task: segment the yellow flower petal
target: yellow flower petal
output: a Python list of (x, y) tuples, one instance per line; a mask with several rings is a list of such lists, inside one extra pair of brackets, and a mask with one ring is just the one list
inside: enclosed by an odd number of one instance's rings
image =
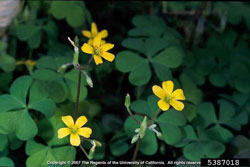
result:
[(101, 56), (108, 61), (112, 62), (113, 61), (115, 57), (114, 54), (107, 52), (103, 52)]
[(86, 43), (85, 42), (81, 48), (82, 51), (89, 54), (93, 54), (94, 50), (92, 46)]
[(79, 146), (80, 144), (80, 139), (79, 135), (75, 134), (71, 134), (70, 137), (70, 141), (71, 145), (75, 146)]
[(113, 48), (114, 46), (114, 44), (108, 43), (107, 43), (103, 45), (102, 44), (101, 48), (103, 51), (107, 51)]
[(88, 42), (88, 44), (92, 46), (93, 44), (93, 39), (89, 39)]
[(172, 94), (172, 98), (176, 100), (185, 100), (185, 97), (182, 89), (179, 89), (175, 90)]
[(92, 129), (87, 127), (82, 127), (84, 128), (80, 128), (78, 131), (78, 134), (86, 138), (89, 138), (92, 133)]
[(76, 121), (75, 125), (77, 128), (81, 128), (85, 123), (86, 125), (87, 120), (88, 121), (86, 117), (84, 116), (80, 116)]
[(169, 95), (171, 95), (174, 87), (174, 85), (172, 81), (166, 81), (162, 83), (163, 90), (164, 89), (167, 93)]
[(95, 47), (99, 47), (101, 42), (101, 37), (102, 36), (98, 35), (93, 39), (93, 44)]
[(107, 42), (105, 40), (101, 40), (101, 45), (103, 45)]
[(67, 115), (69, 116), (64, 116), (63, 115), (62, 120), (67, 127), (72, 128), (74, 125), (74, 121), (72, 117), (73, 116)]
[(90, 31), (84, 30), (82, 32), (83, 36), (88, 37), (86, 38), (91, 38), (92, 36)]
[(154, 94), (160, 98), (163, 99), (165, 98), (165, 92), (160, 86), (156, 85), (155, 84), (152, 88)]
[(184, 104), (182, 102), (174, 100), (171, 100), (170, 103), (170, 105), (174, 107), (177, 111), (182, 111), (184, 107)]
[(98, 33), (99, 36), (100, 34), (102, 38), (106, 38), (108, 35), (108, 31), (106, 30), (102, 30), (102, 31)]
[(163, 100), (159, 100), (158, 103), (159, 108), (164, 111), (168, 110), (170, 106), (170, 105)]
[(97, 35), (98, 31), (96, 23), (93, 22), (91, 25), (91, 32), (93, 37)]
[(94, 60), (96, 64), (96, 65), (104, 63), (103, 62), (103, 61), (101, 57), (96, 55), (94, 55)]
[(60, 128), (58, 131), (58, 138), (60, 139), (65, 137), (70, 134), (70, 129), (68, 128)]

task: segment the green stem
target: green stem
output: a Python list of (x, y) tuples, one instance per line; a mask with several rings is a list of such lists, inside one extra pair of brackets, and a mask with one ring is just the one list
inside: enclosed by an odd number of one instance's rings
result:
[(162, 110), (158, 109), (153, 116), (150, 121), (149, 121), (147, 126), (149, 127), (153, 122), (157, 116), (158, 116), (161, 111)]
[(140, 137), (137, 142), (135, 150), (133, 156), (132, 161), (135, 161), (139, 150), (140, 144)]
[(81, 71), (79, 71), (78, 82), (77, 97), (76, 98), (75, 113), (75, 120), (76, 120), (78, 116), (78, 112), (79, 108), (78, 109), (79, 103), (80, 92), (81, 86)]
[(82, 150), (86, 157), (88, 157), (88, 155), (85, 149), (80, 145), (81, 150)]
[(127, 110), (133, 120), (139, 125), (141, 124), (140, 121), (137, 120), (132, 113), (129, 107), (127, 107)]

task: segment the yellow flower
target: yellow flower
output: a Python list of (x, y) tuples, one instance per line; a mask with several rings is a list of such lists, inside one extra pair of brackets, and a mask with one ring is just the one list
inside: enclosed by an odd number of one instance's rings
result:
[(27, 59), (29, 60), (23, 61), (17, 61), (16, 64), (17, 65), (25, 64), (26, 66), (31, 67), (35, 66), (36, 65), (36, 61), (34, 61)]
[[(108, 32), (107, 30), (103, 30), (99, 32), (98, 31), (97, 26), (95, 22), (92, 22), (91, 27), (91, 31), (85, 30), (82, 31), (83, 36), (87, 37), (88, 39), (89, 37), (88, 44), (92, 45), (93, 43), (93, 39), (98, 35), (102, 36), (100, 37), (102, 38), (106, 38), (108, 36)], [(101, 40), (101, 44), (103, 44), (106, 42), (103, 40)]]
[(170, 105), (174, 108), (179, 111), (182, 111), (184, 107), (184, 104), (177, 100), (185, 100), (185, 97), (182, 89), (178, 89), (173, 92), (174, 86), (173, 82), (171, 81), (164, 81), (162, 84), (162, 88), (159, 86), (155, 85), (152, 87), (153, 93), (161, 99), (161, 100), (158, 101), (158, 105), (161, 110), (165, 111), (169, 109)]
[(72, 117), (68, 115), (69, 116), (64, 116), (63, 115), (62, 120), (67, 127), (68, 128), (60, 128), (58, 131), (58, 138), (60, 139), (65, 137), (69, 135), (70, 135), (70, 141), (71, 145), (75, 146), (79, 146), (81, 142), (80, 137), (81, 136), (86, 137), (84, 138), (89, 138), (92, 133), (92, 129), (87, 127), (81, 127), (88, 121), (86, 117), (85, 116), (81, 116), (77, 119), (75, 123)]
[(84, 43), (82, 47), (81, 46), (82, 51), (88, 54), (92, 54), (94, 56), (94, 60), (96, 64), (96, 65), (100, 64), (104, 63), (103, 62), (102, 58), (106, 59), (106, 60), (111, 62), (113, 61), (115, 57), (114, 54), (107, 52), (109, 50), (113, 48), (114, 46), (113, 44), (109, 43), (101, 44), (101, 37), (102, 36), (98, 35), (94, 38), (93, 43), (92, 47), (90, 44)]

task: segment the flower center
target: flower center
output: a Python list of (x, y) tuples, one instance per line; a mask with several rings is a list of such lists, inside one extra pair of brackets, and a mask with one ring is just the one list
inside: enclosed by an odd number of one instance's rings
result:
[(164, 101), (167, 103), (171, 103), (169, 102), (173, 99), (172, 98), (171, 96), (165, 96)]
[(78, 128), (74, 126), (74, 127), (70, 129), (70, 130), (72, 134), (76, 134), (78, 132)]
[(94, 54), (99, 56), (100, 54), (101, 56), (102, 50), (102, 49), (98, 47), (94, 47)]

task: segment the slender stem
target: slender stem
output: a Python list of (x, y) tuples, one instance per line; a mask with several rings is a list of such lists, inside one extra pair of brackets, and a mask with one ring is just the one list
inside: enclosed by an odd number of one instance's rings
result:
[(132, 161), (135, 161), (139, 150), (140, 144), (140, 137), (137, 142), (135, 150), (133, 156)]
[(135, 122), (139, 125), (141, 124), (140, 121), (137, 120), (132, 113), (129, 107), (127, 107), (127, 110), (130, 115)]
[(75, 108), (75, 120), (76, 120), (78, 116), (78, 112), (79, 108), (78, 109), (79, 103), (80, 92), (81, 86), (81, 71), (79, 71), (78, 81), (78, 85), (77, 94)]
[(80, 146), (81, 150), (82, 150), (86, 157), (88, 157), (88, 155), (86, 151), (82, 146), (81, 144)]
[(149, 127), (155, 119), (159, 114), (161, 111), (162, 110), (158, 109), (153, 116), (149, 122), (148, 122), (147, 126)]
[(84, 67), (80, 68), (80, 70), (84, 70), (88, 68), (93, 59), (93, 56), (91, 56), (91, 57), (88, 61), (88, 62)]

